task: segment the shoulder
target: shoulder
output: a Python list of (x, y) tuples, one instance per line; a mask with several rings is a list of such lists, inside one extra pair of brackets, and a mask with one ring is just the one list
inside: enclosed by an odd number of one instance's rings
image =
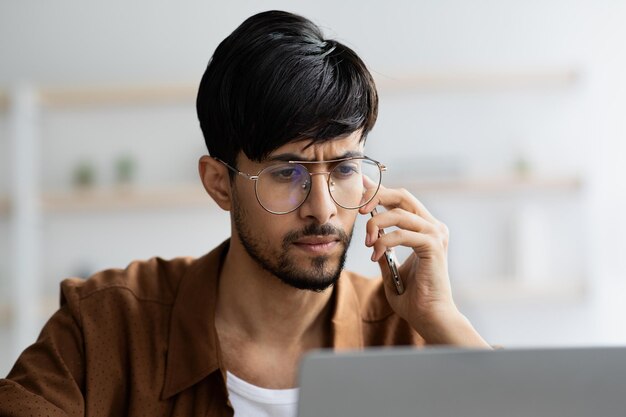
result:
[(191, 257), (183, 257), (167, 260), (156, 257), (146, 260), (138, 260), (131, 263), (124, 269), (109, 269), (98, 272), (87, 279), (75, 278), (64, 279), (61, 284), (61, 304), (67, 304), (71, 306), (93, 298), (97, 299), (115, 294), (123, 294), (132, 299), (139, 301), (151, 302), (165, 304), (172, 304), (181, 280), (195, 259)]

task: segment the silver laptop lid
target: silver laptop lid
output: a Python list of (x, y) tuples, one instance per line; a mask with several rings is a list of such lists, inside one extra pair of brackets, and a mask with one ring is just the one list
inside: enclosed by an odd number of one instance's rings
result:
[(298, 410), (298, 417), (394, 417), (398, 416), (459, 417), (626, 417), (626, 348), (513, 349), (490, 351), (478, 350), (389, 348), (335, 354), (329, 351), (315, 351), (303, 359), (300, 371), (300, 394)]

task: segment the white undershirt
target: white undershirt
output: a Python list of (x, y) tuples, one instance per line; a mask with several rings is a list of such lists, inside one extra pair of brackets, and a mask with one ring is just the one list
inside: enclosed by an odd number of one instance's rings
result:
[(239, 378), (227, 371), (227, 387), (230, 401), (235, 412), (235, 417), (296, 417), (299, 388), (285, 389), (268, 389), (259, 387), (251, 384)]

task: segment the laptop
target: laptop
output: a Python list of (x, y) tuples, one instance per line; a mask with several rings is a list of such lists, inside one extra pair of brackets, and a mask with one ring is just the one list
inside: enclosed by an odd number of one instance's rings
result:
[(315, 351), (305, 356), (300, 366), (300, 391), (298, 407), (298, 417), (532, 417), (626, 417), (626, 347), (589, 348), (507, 349), (493, 351), (440, 348), (413, 349), (409, 348), (368, 349), (360, 352), (334, 353), (330, 351)]

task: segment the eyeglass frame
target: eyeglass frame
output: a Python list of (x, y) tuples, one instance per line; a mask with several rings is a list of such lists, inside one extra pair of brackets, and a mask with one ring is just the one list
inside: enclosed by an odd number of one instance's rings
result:
[[(278, 212), (270, 210), (263, 205), (260, 200), (258, 194), (258, 180), (263, 171), (281, 163), (299, 164), (303, 166), (311, 179), (315, 175), (329, 175), (326, 182), (330, 197), (336, 205), (347, 210), (356, 210), (364, 206), (368, 203), (375, 197), (379, 190), (382, 182), (382, 173), (387, 170), (386, 165), (367, 156), (352, 156), (338, 159), (317, 161), (310, 161), (292, 160), (274, 163), (263, 168), (255, 175), (249, 174), (241, 171), (217, 157), (212, 156), (212, 158), (223, 164), (229, 169), (239, 175), (247, 179), (255, 182), (255, 196), (259, 204), (263, 209), (272, 214), (279, 215), (287, 214), (296, 210), (302, 206), (309, 196), (312, 188), (310, 186), (305, 197), (296, 207), (288, 211)], [(364, 159), (375, 163), (379, 169), (380, 177), (376, 189), (371, 198), (364, 203), (356, 207), (346, 207), (338, 203), (335, 199), (331, 191), (330, 176), (332, 171), (322, 172), (312, 172), (307, 168), (306, 164), (335, 164), (356, 159)]]

